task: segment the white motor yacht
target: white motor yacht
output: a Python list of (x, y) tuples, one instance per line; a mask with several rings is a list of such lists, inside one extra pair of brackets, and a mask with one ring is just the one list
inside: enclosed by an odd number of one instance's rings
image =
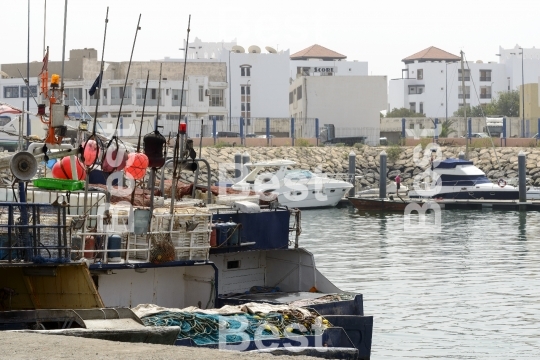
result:
[[(253, 191), (265, 194), (272, 193), (276, 195), (279, 203), (288, 207), (301, 208), (307, 208), (335, 206), (347, 193), (354, 186), (345, 181), (330, 178), (322, 174), (315, 174), (307, 170), (296, 169), (292, 170), (287, 168), (297, 164), (293, 161), (287, 160), (273, 160), (262, 162), (246, 164), (250, 171), (242, 180), (232, 186), (233, 189), (241, 191)], [(268, 172), (269, 168), (279, 168), (274, 172)]]
[[(413, 190), (409, 191), (409, 197), (414, 198), (427, 197), (432, 198), (455, 199), (473, 199), (496, 200), (519, 200), (519, 188), (510, 184), (505, 179), (499, 179), (496, 184), (489, 180), (484, 172), (474, 165), (472, 161), (456, 159), (447, 159), (440, 161), (434, 162), (433, 171), (434, 175), (430, 180), (432, 181), (421, 184), (416, 182)], [(540, 189), (531, 187), (527, 187), (527, 200), (540, 199)]]

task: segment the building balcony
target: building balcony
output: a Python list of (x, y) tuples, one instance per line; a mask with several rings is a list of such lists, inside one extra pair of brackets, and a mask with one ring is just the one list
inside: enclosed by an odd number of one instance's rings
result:
[[(136, 105), (141, 106), (142, 106), (145, 104), (147, 106), (157, 106), (158, 102), (158, 100), (156, 99), (146, 99), (146, 104), (144, 103), (144, 99), (137, 99), (136, 101)], [(159, 105), (163, 106), (163, 100), (162, 103)]]
[(486, 81), (491, 81), (491, 77), (480, 77), (480, 81), (484, 81), (488, 82)]
[(481, 93), (480, 96), (481, 99), (491, 99), (492, 95), (491, 93)]
[[(463, 94), (458, 94), (458, 98), (461, 99), (463, 99)], [(470, 99), (470, 94), (465, 94), (465, 98), (468, 99)]]
[[(465, 76), (464, 79), (464, 81), (470, 81), (470, 76)], [(458, 76), (458, 81), (463, 81), (461, 75), (459, 78)]]

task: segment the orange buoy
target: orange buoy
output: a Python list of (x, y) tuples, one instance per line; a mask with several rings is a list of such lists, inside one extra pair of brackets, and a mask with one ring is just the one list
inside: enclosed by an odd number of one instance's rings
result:
[(145, 154), (141, 153), (129, 153), (128, 158), (125, 169), (126, 173), (130, 174), (135, 180), (139, 180), (143, 178), (146, 174), (146, 170), (149, 164), (149, 159)]
[[(73, 179), (72, 175), (71, 160), (69, 156), (62, 158), (62, 161), (57, 161), (52, 168), (52, 177), (59, 179)], [(82, 162), (76, 157), (76, 162), (77, 180), (84, 180), (86, 176), (86, 173), (83, 166)]]
[(91, 166), (95, 161), (98, 155), (98, 149), (97, 144), (95, 140), (88, 140), (87, 142), (82, 144), (84, 151), (83, 156), (84, 154), (84, 164), (87, 166)]

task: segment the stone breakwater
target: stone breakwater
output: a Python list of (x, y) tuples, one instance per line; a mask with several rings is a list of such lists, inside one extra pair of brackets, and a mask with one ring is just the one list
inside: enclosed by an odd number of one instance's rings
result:
[[(414, 155), (414, 147), (375, 147), (363, 146), (359, 148), (351, 147), (261, 147), (239, 148), (225, 147), (221, 148), (207, 147), (202, 149), (202, 156), (209, 161), (212, 168), (212, 183), (219, 180), (219, 164), (228, 163), (234, 163), (234, 154), (239, 153), (249, 153), (252, 162), (279, 159), (288, 159), (296, 162), (295, 168), (330, 174), (343, 174), (344, 180), (348, 171), (349, 154), (352, 150), (356, 155), (356, 165), (355, 174), (363, 177), (358, 179), (358, 185), (364, 188), (379, 186), (379, 156), (384, 149), (387, 153), (387, 181), (393, 180), (398, 172), (401, 172), (402, 182), (408, 186), (412, 185), (414, 177), (422, 172), (429, 166), (427, 161), (430, 151), (423, 149), (419, 157)], [(540, 148), (474, 148), (469, 150), (469, 159), (493, 180), (503, 178), (507, 179), (517, 177), (518, 171), (518, 155), (521, 150), (526, 154), (527, 175), (535, 185), (540, 186)], [(439, 154), (444, 158), (457, 158), (461, 150), (465, 152), (465, 147), (441, 147)], [(191, 173), (183, 172), (182, 178), (190, 180), (194, 179)], [(201, 171), (201, 178), (206, 180), (206, 174)], [(232, 175), (233, 171), (229, 170), (227, 174)]]

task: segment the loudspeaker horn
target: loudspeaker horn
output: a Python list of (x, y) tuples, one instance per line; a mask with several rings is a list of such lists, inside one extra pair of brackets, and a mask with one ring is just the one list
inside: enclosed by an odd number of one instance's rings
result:
[(38, 167), (38, 163), (33, 154), (29, 152), (19, 152), (12, 157), (10, 161), (10, 169), (15, 178), (23, 181), (27, 181), (32, 179), (36, 175)]

